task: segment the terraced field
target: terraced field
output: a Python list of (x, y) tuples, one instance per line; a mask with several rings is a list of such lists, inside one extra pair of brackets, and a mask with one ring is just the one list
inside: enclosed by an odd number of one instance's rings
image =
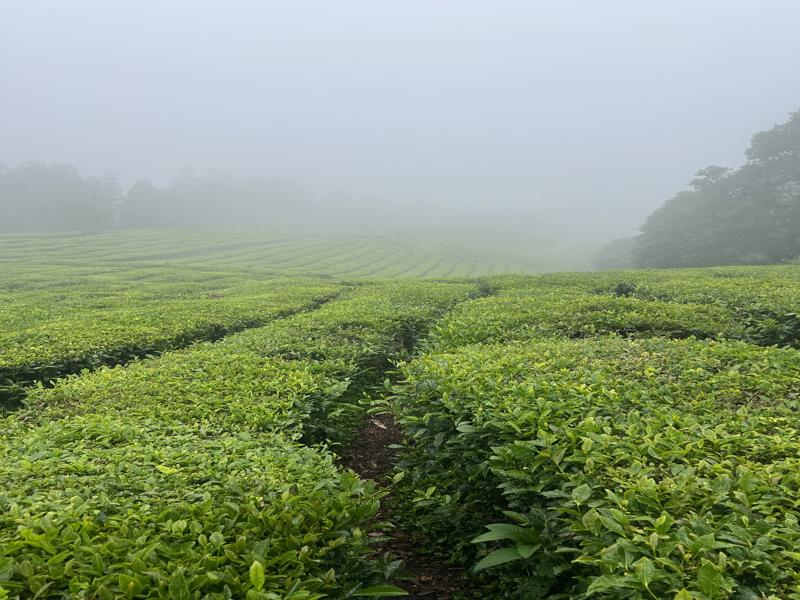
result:
[(115, 234), (1, 237), (0, 246), (0, 518), (0, 599), (128, 598), (300, 600), (404, 596), (415, 598), (615, 598), (695, 600), (800, 598), (800, 266), (494, 276), (430, 255), (415, 268), (436, 278), (405, 277), (404, 265), (424, 252), (384, 243), (375, 253), (375, 240), (323, 240), (186, 232), (166, 241), (161, 231)]
[(296, 233), (288, 230), (275, 229), (258, 231), (156, 230), (131, 230), (90, 233), (0, 235), (0, 264), (17, 263), (59, 265), (103, 265), (109, 268), (120, 265), (161, 266), (168, 265), (207, 270), (243, 270), (262, 273), (302, 273), (348, 278), (384, 277), (431, 278), (454, 276), (467, 277), (514, 272), (531, 272), (543, 268), (536, 260), (505, 256), (495, 250), (483, 253), (469, 252), (443, 242), (437, 243), (419, 236), (403, 239), (399, 237)]

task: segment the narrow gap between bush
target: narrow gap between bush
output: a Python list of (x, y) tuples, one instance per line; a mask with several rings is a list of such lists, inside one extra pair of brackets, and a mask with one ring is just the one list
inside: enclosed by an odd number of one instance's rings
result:
[[(470, 598), (464, 567), (442, 563), (423, 552), (419, 542), (401, 530), (393, 529), (384, 531), (384, 535), (376, 545), (376, 555), (382, 555), (390, 561), (402, 561), (399, 571), (397, 585), (408, 592), (407, 599), (416, 600)], [(371, 479), (388, 492), (381, 502), (381, 507), (374, 519), (380, 523), (386, 523), (391, 528), (392, 472), (398, 460), (398, 451), (404, 440), (403, 432), (390, 414), (368, 415), (352, 441), (342, 452), (340, 458), (341, 465), (354, 471), (363, 479)], [(497, 292), (485, 280), (479, 279), (477, 292), (469, 300), (490, 296)], [(420, 340), (426, 337), (430, 328), (426, 328), (413, 339), (403, 339), (408, 353), (413, 356)], [(377, 384), (371, 391), (373, 397), (389, 395), (391, 389)], [(383, 374), (391, 379), (394, 374), (388, 367)]]

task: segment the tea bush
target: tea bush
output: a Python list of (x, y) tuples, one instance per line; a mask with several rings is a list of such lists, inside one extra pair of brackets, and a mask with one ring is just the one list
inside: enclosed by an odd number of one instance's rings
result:
[(316, 280), (279, 280), (235, 285), (228, 281), (215, 285), (213, 277), (199, 290), (193, 281), (181, 282), (182, 273), (177, 271), (173, 282), (140, 284), (142, 290), (129, 290), (130, 280), (99, 284), (81, 290), (79, 283), (70, 284), (66, 289), (41, 289), (37, 286), (25, 293), (16, 290), (7, 294), (9, 301), (0, 311), (0, 403), (9, 403), (20, 396), (23, 388), (37, 381), (48, 383), (55, 378), (104, 365), (124, 363), (139, 357), (185, 346), (196, 340), (217, 339), (232, 332), (261, 325), (277, 317), (301, 310), (331, 297), (338, 292), (339, 287)]
[(242, 333), (229, 341), (239, 347), (245, 347), (263, 355), (276, 356), (291, 359), (307, 359), (333, 363), (342, 362), (356, 366), (361, 371), (381, 372), (392, 362), (408, 356), (417, 339), (425, 335), (430, 327), (455, 304), (479, 294), (479, 287), (472, 283), (452, 282), (445, 283), (396, 281), (376, 283), (360, 286), (350, 291), (339, 300), (325, 304), (317, 310), (272, 323), (268, 326)]
[(449, 306), (476, 293), (476, 285), (457, 283), (376, 283), (352, 288), (342, 299), (330, 302), (313, 313), (300, 314), (225, 338), (222, 342), (198, 344), (154, 358), (61, 379), (51, 389), (40, 385), (30, 391), (25, 407), (9, 420), (1, 451), (0, 496), (0, 587), (19, 597), (38, 597), (305, 598), (399, 595), (401, 591), (383, 583), (374, 561), (369, 561), (368, 530), (381, 494), (349, 473), (336, 468), (328, 449), (297, 444), (345, 440), (364, 413), (358, 392), (379, 381), (392, 360), (407, 356), (414, 342)]
[(678, 338), (695, 337), (699, 338), (740, 337), (743, 327), (736, 322), (731, 312), (723, 307), (709, 305), (645, 300), (634, 298), (595, 295), (567, 290), (540, 289), (533, 284), (530, 289), (507, 291), (495, 296), (474, 300), (458, 306), (436, 325), (433, 331), (430, 346), (434, 348), (451, 348), (481, 342), (503, 342), (553, 336), (576, 338), (613, 333), (633, 337), (664, 336)]
[(372, 573), (366, 567), (367, 540), (363, 525), (377, 510), (376, 492), (351, 474), (337, 470), (326, 450), (302, 447), (276, 434), (218, 432), (200, 425), (165, 425), (161, 420), (112, 416), (87, 415), (44, 424), (1, 440), (0, 449), (0, 586), (14, 598), (300, 598), (342, 597), (362, 586)]
[(682, 340), (601, 338), (468, 347), (454, 353), (430, 353), (401, 367), (406, 380), (398, 389), (394, 408), (414, 444), (402, 464), (415, 501), (409, 519), (464, 553), (469, 530), (479, 535), (478, 522), (491, 528), (477, 540), (493, 549), (478, 567), (497, 566), (508, 597), (727, 598), (734, 588), (739, 598), (800, 597), (800, 528), (800, 483), (796, 416), (800, 399), (800, 356), (796, 351), (756, 347), (744, 343)]
[[(622, 284), (631, 288), (630, 296), (645, 300), (709, 305), (723, 307), (731, 313), (744, 330), (736, 335), (760, 345), (783, 345), (800, 346), (800, 272), (795, 265), (765, 267), (732, 267), (701, 269), (630, 271), (587, 274), (554, 274), (541, 277), (536, 284), (541, 289), (573, 290), (601, 294), (612, 294)], [(501, 278), (493, 284), (511, 289), (525, 288), (524, 278)]]
[[(61, 380), (51, 389), (40, 386), (29, 392), (26, 407), (17, 414), (19, 419), (41, 422), (82, 414), (113, 415), (159, 420), (168, 423), (204, 426), (214, 431), (280, 431), (291, 437), (299, 438), (306, 423), (313, 430), (314, 422), (308, 419), (337, 399), (347, 387), (347, 383), (327, 377), (314, 363), (261, 357), (250, 351), (210, 344), (203, 344), (186, 350), (167, 353), (156, 359), (134, 362), (125, 367), (106, 368)], [(323, 441), (311, 431), (305, 432), (315, 441)]]

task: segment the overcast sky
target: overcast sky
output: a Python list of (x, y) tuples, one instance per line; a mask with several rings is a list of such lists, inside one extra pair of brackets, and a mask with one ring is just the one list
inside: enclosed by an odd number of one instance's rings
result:
[(145, 176), (164, 184), (185, 165), (221, 168), (236, 176), (275, 175), (290, 177), (316, 193), (332, 197), (347, 195), (378, 203), (445, 208), (454, 214), (490, 212), (499, 219), (539, 218), (611, 235), (632, 233), (649, 212), (686, 184), (696, 169), (709, 164), (737, 165), (753, 132), (766, 129), (800, 108), (800, 0), (661, 0), (503, 1), (389, 0), (251, 1), (1, 0), (0, 5), (0, 161), (11, 167), (28, 160), (71, 162), (85, 175), (114, 169), (126, 183)]

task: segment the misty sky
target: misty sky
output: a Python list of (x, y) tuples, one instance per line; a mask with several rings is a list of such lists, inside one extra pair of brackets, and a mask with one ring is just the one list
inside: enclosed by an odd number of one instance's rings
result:
[(695, 170), (709, 164), (739, 165), (750, 137), (800, 109), (800, 0), (524, 1), (364, 0), (288, 1), (1, 0), (0, 5), (0, 161), (11, 167), (28, 160), (71, 162), (89, 176), (111, 168), (127, 183), (144, 176), (165, 184), (185, 165), (221, 168), (236, 176), (283, 175), (326, 197), (349, 196), (363, 201), (470, 214), (491, 211), (500, 221), (526, 215), (532, 220), (576, 223), (564, 235), (593, 230), (605, 236), (633, 233), (645, 215), (688, 182)]

